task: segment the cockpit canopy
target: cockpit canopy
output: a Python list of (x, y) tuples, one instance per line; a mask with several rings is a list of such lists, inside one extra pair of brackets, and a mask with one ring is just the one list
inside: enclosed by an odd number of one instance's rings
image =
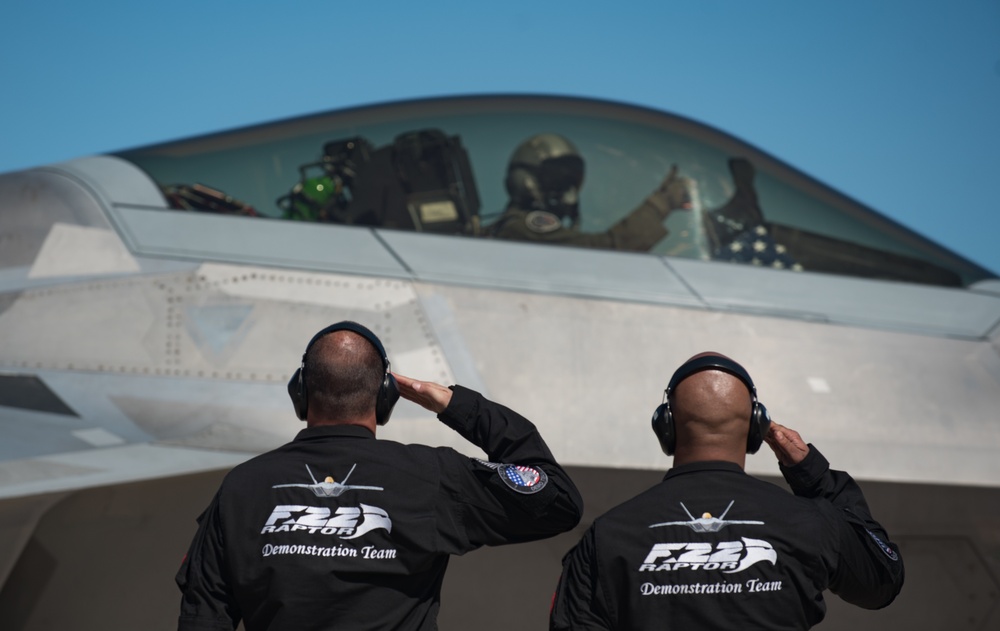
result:
[(339, 111), (118, 153), (147, 172), (159, 185), (170, 207), (180, 210), (386, 228), (454, 235), (458, 238), (493, 238), (491, 228), (510, 204), (507, 177), (516, 149), (537, 134), (556, 134), (571, 141), (586, 169), (579, 188), (578, 215), (566, 228), (592, 234), (606, 231), (624, 218), (661, 184), (673, 165), (690, 184), (691, 208), (670, 213), (664, 224), (670, 233), (649, 248), (650, 254), (920, 283), (963, 287), (993, 274), (725, 133), (683, 118), (634, 106), (583, 99), (518, 96), (484, 96), (420, 100)]

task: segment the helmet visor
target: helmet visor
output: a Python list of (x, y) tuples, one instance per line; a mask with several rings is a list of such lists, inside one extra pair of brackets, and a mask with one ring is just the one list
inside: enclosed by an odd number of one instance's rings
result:
[(538, 177), (542, 190), (550, 193), (555, 192), (561, 193), (570, 189), (579, 189), (582, 185), (584, 173), (584, 164), (582, 159), (575, 155), (567, 155), (544, 160), (538, 170)]

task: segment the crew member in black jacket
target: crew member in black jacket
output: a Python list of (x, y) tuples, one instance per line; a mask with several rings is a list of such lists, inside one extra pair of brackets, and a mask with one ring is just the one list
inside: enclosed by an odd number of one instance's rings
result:
[[(716, 353), (700, 353), (681, 366), (670, 381), (662, 404), (653, 415), (653, 427), (664, 451), (675, 459), (662, 482), (598, 518), (573, 550), (566, 555), (550, 618), (550, 629), (601, 630), (683, 629), (806, 630), (822, 620), (826, 611), (822, 592), (828, 588), (849, 603), (873, 609), (889, 605), (901, 589), (904, 572), (900, 552), (871, 514), (860, 489), (848, 474), (833, 470), (815, 447), (804, 443), (797, 432), (771, 422), (748, 373), (738, 363)], [(795, 495), (744, 473), (745, 457), (766, 441), (777, 456), (781, 470)]]
[[(435, 630), (441, 587), (449, 556), (480, 547), (536, 540), (567, 531), (578, 523), (583, 508), (580, 495), (531, 422), (514, 412), (458, 385), (450, 388), (393, 374), (379, 338), (358, 323), (341, 322), (319, 332), (310, 342), (289, 388), (298, 416), (308, 423), (293, 441), (232, 469), (199, 521), (198, 530), (176, 580), (182, 592), (179, 630), (232, 630), (242, 620), (247, 631), (345, 629)], [(449, 448), (409, 445), (375, 439), (376, 426), (385, 423), (399, 394), (437, 414), (440, 420), (486, 452), (489, 461), (468, 458)]]

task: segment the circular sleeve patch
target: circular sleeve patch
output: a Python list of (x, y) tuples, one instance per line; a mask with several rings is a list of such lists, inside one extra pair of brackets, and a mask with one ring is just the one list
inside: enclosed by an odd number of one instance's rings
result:
[(531, 494), (539, 492), (546, 486), (548, 479), (545, 472), (534, 467), (509, 464), (502, 464), (497, 467), (497, 472), (503, 482), (514, 491), (524, 494)]
[(870, 530), (866, 529), (866, 531), (886, 556), (894, 561), (898, 561), (898, 555), (894, 550)]
[(525, 217), (525, 223), (527, 228), (532, 232), (540, 234), (550, 233), (556, 231), (562, 227), (561, 223), (558, 216), (550, 212), (544, 211), (531, 211)]

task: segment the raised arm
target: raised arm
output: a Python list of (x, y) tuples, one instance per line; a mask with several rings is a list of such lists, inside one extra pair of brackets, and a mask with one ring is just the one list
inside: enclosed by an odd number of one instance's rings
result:
[(828, 460), (812, 445), (806, 443), (797, 432), (772, 421), (766, 441), (778, 459), (781, 471), (793, 492), (798, 496), (827, 501), (836, 509), (836, 517), (845, 527), (841, 527), (840, 560), (831, 581), (831, 590), (847, 602), (866, 608), (875, 609), (887, 606), (898, 594), (904, 581), (904, 568), (901, 554), (880, 523), (875, 520), (860, 488), (850, 475), (845, 472), (830, 469)]
[(556, 461), (534, 424), (516, 412), (462, 386), (446, 387), (397, 375), (402, 396), (438, 414), (438, 419), (485, 452), (488, 460), (468, 458), (452, 450), (439, 450), (442, 469), (450, 472), (441, 479), (442, 490), (448, 500), (438, 508), (444, 512), (451, 511), (454, 522), (446, 526), (454, 540), (455, 551), (464, 551), (483, 545), (494, 545), (539, 539), (564, 532), (576, 526), (582, 516), (582, 498), (568, 474)]

